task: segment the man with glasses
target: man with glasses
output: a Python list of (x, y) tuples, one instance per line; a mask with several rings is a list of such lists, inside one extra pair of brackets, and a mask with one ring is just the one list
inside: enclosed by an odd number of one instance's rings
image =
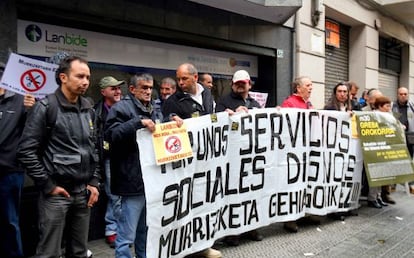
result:
[[(155, 125), (157, 121), (162, 122), (163, 117), (159, 106), (155, 106), (151, 99), (151, 95), (153, 88), (153, 77), (149, 74), (133, 75), (130, 81), (128, 94), (121, 100), (113, 106), (109, 112), (105, 126), (105, 139), (109, 144), (111, 179), (111, 193), (121, 196), (121, 211), (118, 222), (117, 236), (115, 242), (115, 256), (119, 258), (132, 258), (133, 256), (130, 251), (129, 245), (134, 243), (136, 258), (146, 258), (146, 244), (147, 232), (146, 219), (144, 185), (139, 157), (139, 151), (136, 139), (136, 132), (138, 129), (145, 128), (152, 132), (155, 130)], [(183, 121), (176, 116), (171, 116), (180, 127)]]

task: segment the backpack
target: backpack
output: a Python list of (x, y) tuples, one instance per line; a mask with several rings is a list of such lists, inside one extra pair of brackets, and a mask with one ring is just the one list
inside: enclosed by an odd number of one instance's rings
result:
[(46, 125), (47, 137), (49, 137), (56, 123), (58, 110), (60, 107), (59, 102), (58, 104), (57, 98), (55, 94), (48, 94), (45, 99), (47, 99), (46, 108), (47, 108), (46, 117)]

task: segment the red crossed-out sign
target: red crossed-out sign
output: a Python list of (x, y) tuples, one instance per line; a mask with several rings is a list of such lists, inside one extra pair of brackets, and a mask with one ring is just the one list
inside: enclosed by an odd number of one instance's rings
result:
[(20, 78), (20, 82), (22, 87), (29, 92), (35, 92), (42, 88), (45, 85), (46, 81), (46, 76), (44, 72), (42, 70), (38, 69), (31, 69), (25, 72), (24, 72)]

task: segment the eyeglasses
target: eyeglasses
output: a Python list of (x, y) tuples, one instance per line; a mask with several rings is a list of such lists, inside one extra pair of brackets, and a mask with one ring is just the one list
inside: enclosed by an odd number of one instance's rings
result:
[(142, 86), (138, 89), (144, 91), (148, 90), (152, 90), (154, 88), (151, 86)]

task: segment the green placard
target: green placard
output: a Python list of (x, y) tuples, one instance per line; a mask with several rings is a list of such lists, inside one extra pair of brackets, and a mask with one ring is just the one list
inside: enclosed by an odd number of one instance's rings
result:
[(365, 169), (370, 187), (399, 183), (403, 183), (409, 181), (414, 181), (414, 170), (413, 163), (406, 146), (404, 132), (400, 124), (391, 113), (379, 112), (356, 112), (356, 120), (363, 156)]

